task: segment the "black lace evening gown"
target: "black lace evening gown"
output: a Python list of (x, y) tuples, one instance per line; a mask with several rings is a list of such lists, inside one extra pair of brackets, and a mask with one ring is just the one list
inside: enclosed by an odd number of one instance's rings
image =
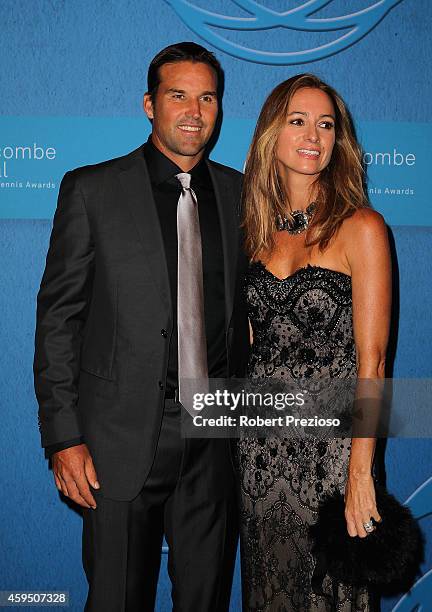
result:
[[(259, 439), (245, 437), (239, 440), (237, 457), (241, 486), (240, 496), (243, 597), (243, 610), (249, 612), (349, 612), (372, 611), (372, 602), (367, 590), (333, 583), (327, 575), (324, 579), (321, 596), (312, 591), (311, 580), (315, 564), (308, 535), (308, 526), (315, 521), (318, 502), (325, 493), (338, 489), (344, 493), (351, 442), (350, 438), (321, 439), (313, 436)], [(284, 279), (279, 279), (269, 272), (261, 262), (254, 262), (249, 268), (246, 283), (249, 316), (254, 336), (248, 370), (251, 381), (265, 378), (282, 379), (352, 378), (356, 376), (356, 354), (353, 336), (351, 278), (346, 274), (325, 268), (308, 265)]]

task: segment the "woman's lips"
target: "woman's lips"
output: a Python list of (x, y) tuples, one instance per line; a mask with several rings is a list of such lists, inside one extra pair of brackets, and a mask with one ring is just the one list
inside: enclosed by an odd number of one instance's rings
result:
[(297, 153), (301, 156), (308, 159), (312, 159), (315, 160), (319, 158), (321, 154), (319, 150), (302, 148), (303, 149), (297, 149)]

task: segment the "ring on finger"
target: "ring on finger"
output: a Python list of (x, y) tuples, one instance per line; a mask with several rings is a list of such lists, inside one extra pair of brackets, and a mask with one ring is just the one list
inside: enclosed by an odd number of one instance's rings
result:
[(369, 533), (373, 532), (375, 528), (372, 520), (370, 520), (362, 524), (366, 532)]

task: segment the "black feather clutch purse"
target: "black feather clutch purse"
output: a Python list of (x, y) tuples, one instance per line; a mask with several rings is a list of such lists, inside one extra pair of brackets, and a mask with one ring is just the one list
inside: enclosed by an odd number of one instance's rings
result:
[(317, 561), (312, 583), (314, 590), (320, 591), (323, 579), (326, 573), (334, 580), (357, 586), (374, 585), (381, 588), (382, 592), (389, 593), (409, 590), (414, 583), (424, 556), (424, 539), (418, 524), (407, 507), (401, 504), (381, 486), (376, 485), (376, 502), (382, 521), (376, 525), (375, 530), (364, 538), (350, 537), (347, 531), (344, 513), (345, 507), (343, 495), (338, 492), (324, 498), (319, 507), (317, 522), (309, 528), (313, 544), (312, 551)]

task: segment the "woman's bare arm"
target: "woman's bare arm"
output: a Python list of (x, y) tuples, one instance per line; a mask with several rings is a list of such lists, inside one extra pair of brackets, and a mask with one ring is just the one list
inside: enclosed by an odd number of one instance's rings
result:
[[(357, 356), (357, 374), (359, 380), (357, 398), (367, 397), (379, 401), (381, 388), (378, 380), (385, 377), (385, 364), (391, 312), (391, 261), (387, 230), (384, 220), (377, 212), (369, 209), (358, 210), (347, 222), (344, 231), (345, 251), (352, 277), (353, 316), (354, 334)], [(380, 519), (376, 506), (374, 489), (371, 471), (375, 447), (375, 438), (357, 438), (353, 437), (352, 442), (346, 496), (346, 509), (347, 529), (351, 536), (365, 537), (366, 533), (362, 525), (372, 517), (376, 520)], [(367, 378), (370, 382), (364, 384), (367, 388), (363, 390), (361, 382)]]

